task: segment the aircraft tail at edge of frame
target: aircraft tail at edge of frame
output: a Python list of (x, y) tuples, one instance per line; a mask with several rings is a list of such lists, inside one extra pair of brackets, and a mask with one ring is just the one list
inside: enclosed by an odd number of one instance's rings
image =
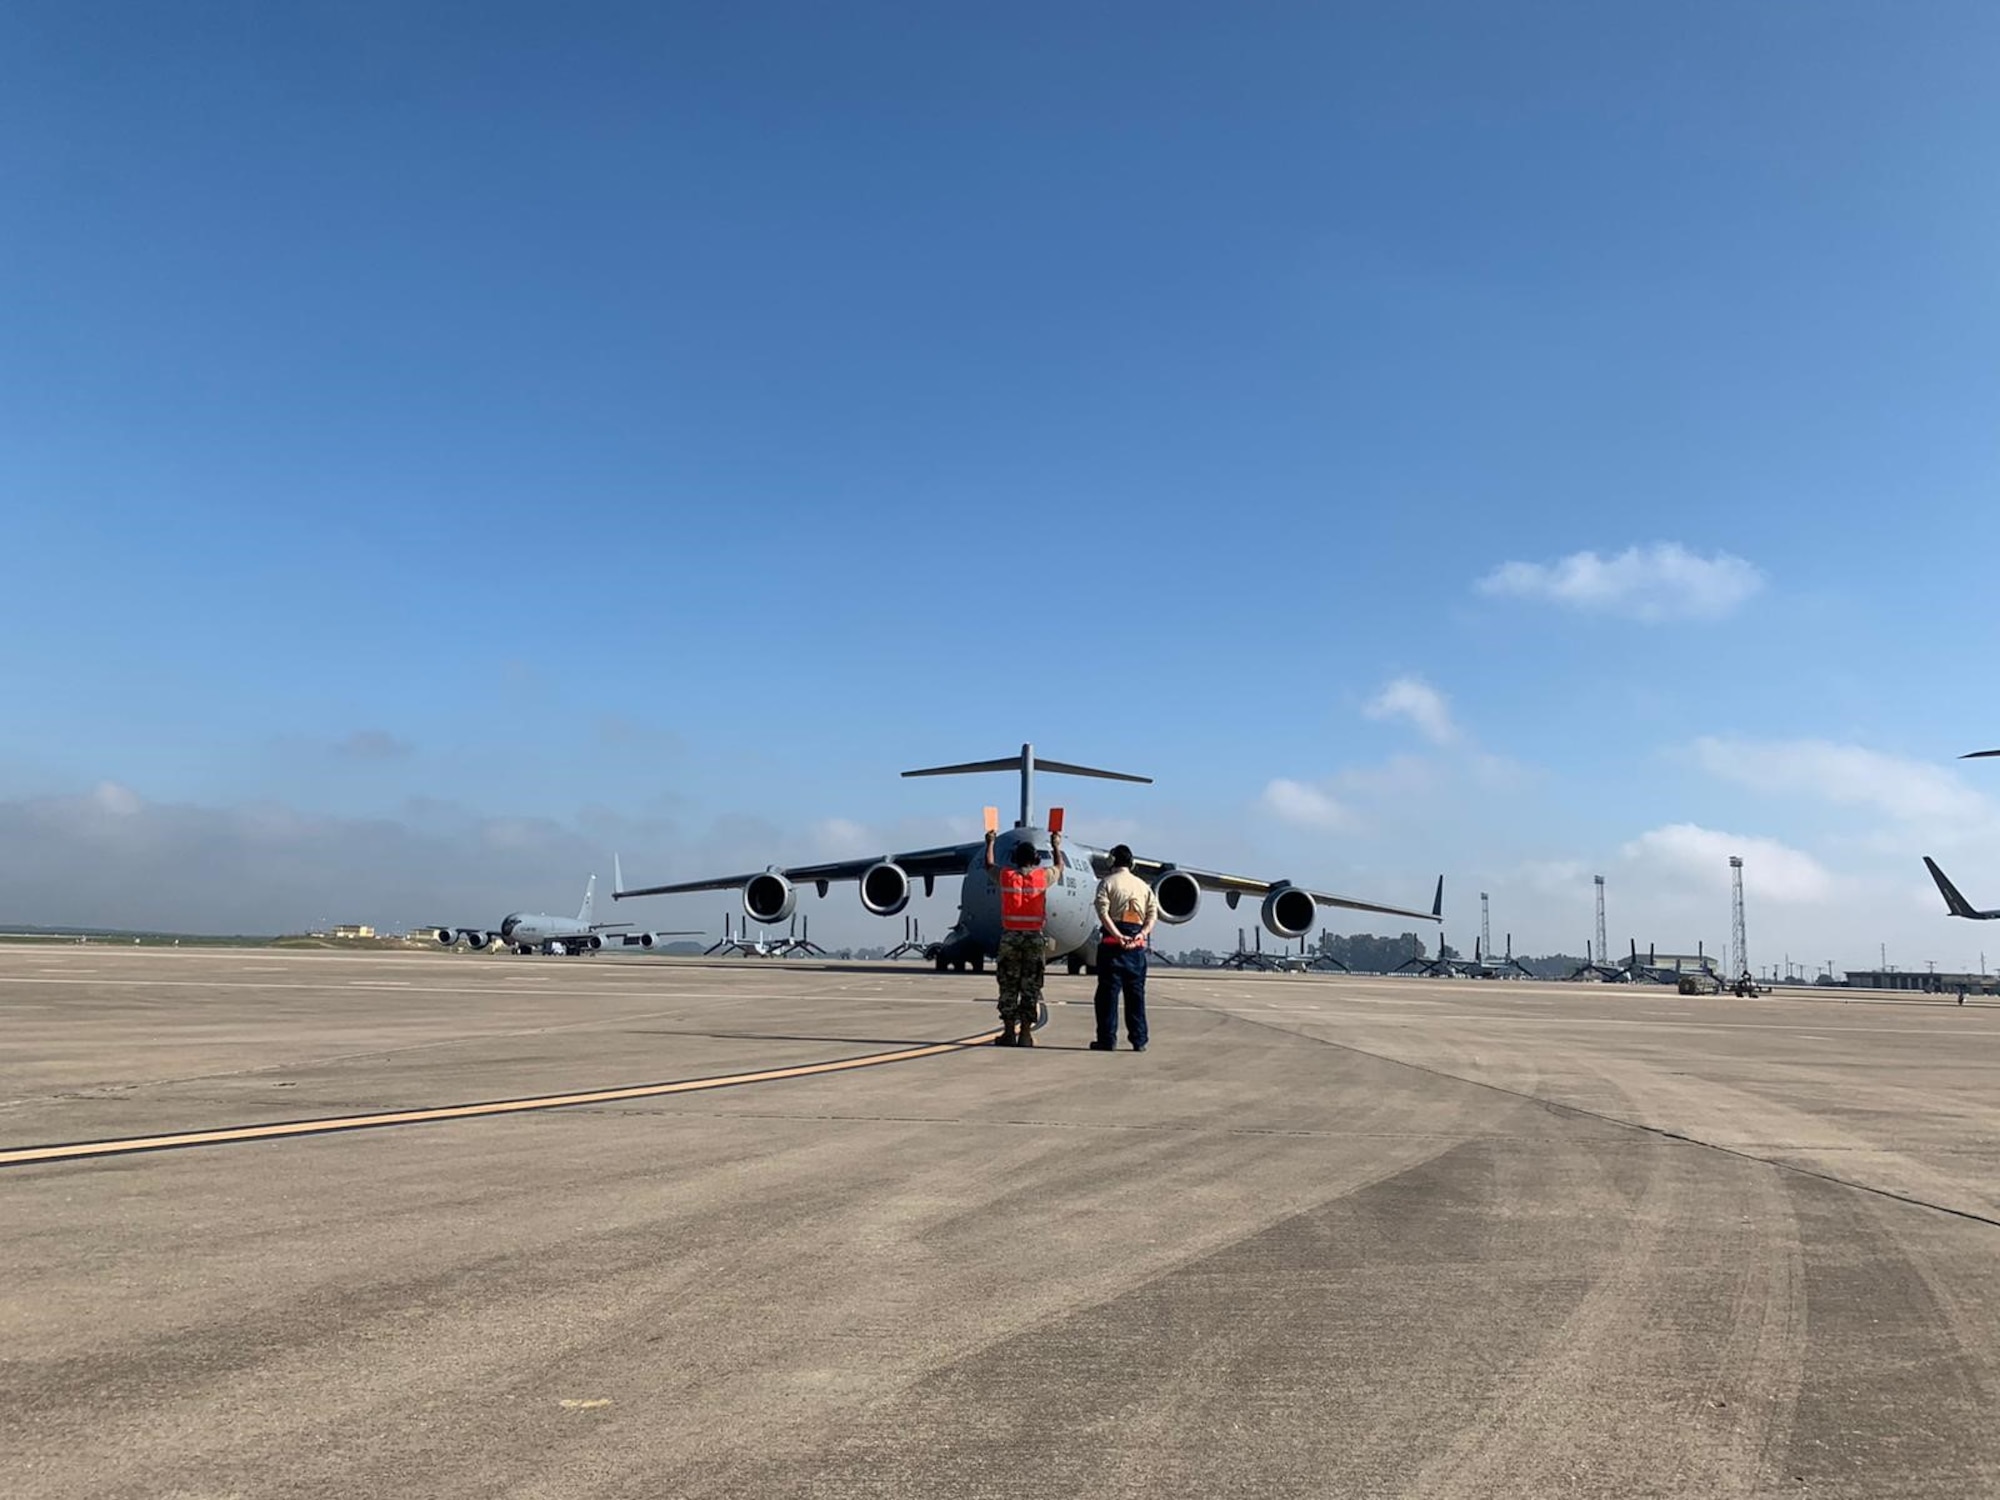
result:
[(2000, 911), (1984, 911), (1974, 908), (1931, 857), (1923, 856), (1924, 862), (1945, 901), (1949, 915), (1956, 917), (1975, 920), (1989, 920), (2000, 918)]

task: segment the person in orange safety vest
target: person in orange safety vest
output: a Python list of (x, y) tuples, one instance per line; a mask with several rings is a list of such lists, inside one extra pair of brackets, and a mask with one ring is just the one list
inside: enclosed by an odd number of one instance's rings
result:
[(1001, 901), (1002, 930), (996, 965), (999, 987), (999, 1013), (1003, 1032), (994, 1040), (997, 1046), (1034, 1046), (1034, 1031), (1042, 1003), (1047, 945), (1044, 933), (1047, 891), (1065, 870), (1060, 832), (1050, 834), (1052, 867), (1041, 867), (1039, 853), (1026, 836), (1013, 845), (1009, 867), (997, 868), (994, 831), (986, 834), (985, 867), (996, 875)]

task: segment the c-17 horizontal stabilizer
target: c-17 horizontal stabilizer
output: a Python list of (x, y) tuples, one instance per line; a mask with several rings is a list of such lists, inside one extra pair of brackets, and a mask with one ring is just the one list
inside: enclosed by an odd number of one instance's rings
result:
[(1925, 856), (1924, 862), (1944, 898), (1950, 915), (1961, 918), (1977, 920), (1989, 920), (2000, 919), (2000, 910), (1976, 910), (1958, 890), (1932, 858)]
[(1021, 792), (1018, 826), (1031, 826), (1033, 822), (1033, 773), (1037, 770), (1060, 774), (1151, 785), (1150, 777), (1036, 757), (1032, 744), (1023, 744), (1018, 755), (990, 760), (918, 769), (901, 773), (906, 778), (973, 774), (1010, 771), (1019, 772)]
[[(902, 775), (907, 778), (1021, 770), (1024, 760), (1017, 756), (1007, 758), (906, 771)], [(1031, 760), (1032, 769), (1056, 773), (1145, 784), (1151, 784), (1153, 779), (1146, 776), (1088, 767), (1036, 757)]]

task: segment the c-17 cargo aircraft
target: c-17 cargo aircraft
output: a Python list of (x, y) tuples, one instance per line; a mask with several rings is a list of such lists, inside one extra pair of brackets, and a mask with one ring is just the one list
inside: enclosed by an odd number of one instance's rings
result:
[(438, 928), (432, 933), (438, 943), (449, 947), (462, 940), (476, 951), (497, 943), (522, 955), (539, 954), (563, 956), (595, 952), (602, 948), (604, 935), (617, 932), (621, 945), (652, 950), (671, 937), (700, 935), (694, 932), (625, 932), (633, 923), (597, 923), (594, 919), (595, 874), (589, 878), (580, 912), (574, 919), (545, 914), (513, 913), (504, 918), (497, 930)]
[[(629, 889), (616, 882), (614, 900), (740, 888), (745, 914), (764, 926), (786, 922), (795, 909), (800, 885), (813, 885), (822, 898), (833, 881), (857, 880), (862, 907), (873, 916), (892, 917), (904, 911), (919, 880), (928, 896), (939, 878), (962, 878), (960, 917), (933, 953), (937, 970), (977, 971), (997, 953), (1001, 933), (999, 888), (993, 871), (985, 869), (983, 841), (881, 856), (792, 867), (771, 866), (760, 872)], [(1196, 916), (1204, 893), (1219, 893), (1232, 910), (1246, 894), (1260, 901), (1263, 926), (1274, 936), (1288, 941), (1310, 933), (1322, 905), (1430, 921), (1441, 919), (1442, 877), (1430, 912), (1328, 894), (1286, 881), (1268, 881), (1207, 871), (1156, 858), (1134, 858), (1134, 871), (1154, 886), (1164, 923), (1181, 924)], [(1109, 853), (1064, 838), (1067, 869), (1048, 889), (1045, 924), (1050, 959), (1063, 959), (1072, 975), (1093, 960), (1099, 925), (1094, 912), (1095, 879), (1110, 871)], [(1048, 830), (1036, 821), (1033, 780), (1035, 771), (1148, 784), (1152, 778), (1038, 758), (1031, 744), (1023, 744), (1019, 756), (906, 771), (905, 778), (1018, 771), (1020, 783), (1019, 816), (1013, 828), (999, 833), (994, 850), (998, 868), (1009, 865), (1015, 845), (1026, 842), (1045, 855), (1050, 846)]]

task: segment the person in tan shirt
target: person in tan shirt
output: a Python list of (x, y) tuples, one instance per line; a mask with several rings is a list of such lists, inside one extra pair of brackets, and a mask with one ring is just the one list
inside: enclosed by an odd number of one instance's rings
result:
[(1095, 910), (1100, 926), (1095, 997), (1096, 1037), (1090, 1044), (1091, 1050), (1114, 1051), (1121, 990), (1123, 997), (1128, 1039), (1134, 1051), (1144, 1052), (1149, 1040), (1145, 1002), (1148, 942), (1159, 915), (1158, 901), (1151, 885), (1133, 872), (1134, 857), (1129, 847), (1120, 843), (1109, 852), (1113, 870), (1099, 883), (1095, 898)]

